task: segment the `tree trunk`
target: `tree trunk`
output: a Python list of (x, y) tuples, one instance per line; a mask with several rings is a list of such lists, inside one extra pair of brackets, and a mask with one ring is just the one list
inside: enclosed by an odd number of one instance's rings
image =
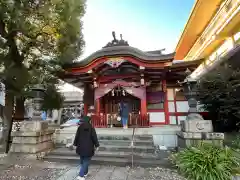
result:
[(6, 152), (8, 141), (9, 132), (11, 127), (12, 122), (12, 118), (14, 102), (14, 95), (11, 93), (9, 91), (6, 86), (5, 94), (6, 92), (5, 97), (5, 106), (3, 112), (3, 129), (2, 133), (4, 149)]
[(24, 98), (20, 96), (21, 97), (17, 97), (16, 99), (16, 103), (14, 117), (15, 120), (24, 120), (25, 108), (24, 106), (25, 98)]

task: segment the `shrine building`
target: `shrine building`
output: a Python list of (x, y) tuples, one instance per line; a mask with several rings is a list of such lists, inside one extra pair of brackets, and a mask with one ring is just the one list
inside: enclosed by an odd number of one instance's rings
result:
[(188, 103), (184, 96), (180, 83), (185, 79), (189, 72), (193, 72), (201, 63), (201, 59), (189, 61), (178, 60), (174, 60), (175, 53), (164, 54), (162, 50), (148, 51), (146, 52), (130, 46), (127, 41), (123, 40), (121, 34), (119, 41), (115, 35), (113, 31), (113, 40), (101, 49), (93, 53), (89, 56), (82, 60), (71, 64), (64, 65), (65, 72), (59, 77), (64, 81), (84, 90), (84, 94), (83, 101), (85, 114), (92, 113), (93, 114), (92, 124), (96, 127), (118, 127), (122, 125), (117, 119), (119, 112), (119, 103), (123, 101), (128, 103), (130, 109), (128, 125), (134, 127), (148, 127), (160, 125), (177, 125), (181, 120), (185, 120), (189, 108)]

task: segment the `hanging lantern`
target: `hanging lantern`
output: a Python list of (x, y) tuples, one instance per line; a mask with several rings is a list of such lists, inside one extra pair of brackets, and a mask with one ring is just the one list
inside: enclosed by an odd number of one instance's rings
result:
[(96, 77), (94, 78), (93, 87), (96, 88), (98, 87), (98, 85), (96, 81)]
[(145, 83), (143, 76), (140, 81), (141, 85), (144, 85)]
[(112, 90), (112, 96), (114, 96), (114, 90)]
[(144, 84), (145, 86), (144, 75), (144, 74), (141, 74), (140, 84), (143, 86)]
[(95, 80), (93, 86), (94, 84), (94, 88), (97, 88), (98, 86), (96, 81)]
[(123, 96), (126, 96), (125, 90), (123, 90), (122, 93)]

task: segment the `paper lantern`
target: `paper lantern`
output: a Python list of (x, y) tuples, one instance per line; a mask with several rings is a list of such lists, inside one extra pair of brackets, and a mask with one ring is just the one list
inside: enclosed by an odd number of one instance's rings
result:
[(95, 80), (94, 82), (94, 88), (97, 88), (98, 86), (97, 82)]
[(127, 95), (126, 94), (124, 89), (122, 92), (123, 96)]
[(141, 78), (140, 82), (142, 86), (143, 85), (145, 84), (144, 78)]

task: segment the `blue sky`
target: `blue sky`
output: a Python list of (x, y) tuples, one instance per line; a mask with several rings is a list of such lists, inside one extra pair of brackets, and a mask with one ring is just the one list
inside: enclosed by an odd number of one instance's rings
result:
[[(179, 38), (189, 16), (195, 0), (87, 0), (87, 6), (86, 13), (83, 19), (84, 24), (83, 27), (83, 33), (86, 44), (83, 55), (78, 59), (80, 60), (100, 49), (110, 41), (112, 40), (112, 31), (115, 31), (118, 39), (120, 34), (123, 34), (123, 39), (128, 41), (131, 46), (144, 50), (154, 50), (166, 48), (166, 54), (174, 51)], [(65, 91), (78, 90), (67, 83), (61, 88)]]
[(98, 50), (112, 39), (111, 32), (115, 30), (118, 38), (120, 33), (123, 34), (123, 39), (128, 41), (131, 46), (136, 47), (142, 50), (153, 50), (166, 48), (166, 52), (170, 52), (174, 51), (176, 45), (186, 22), (189, 16), (195, 0), (87, 0), (87, 6), (86, 13), (83, 19), (84, 23), (84, 28), (83, 32), (86, 43), (85, 51), (82, 57), (85, 57)]

